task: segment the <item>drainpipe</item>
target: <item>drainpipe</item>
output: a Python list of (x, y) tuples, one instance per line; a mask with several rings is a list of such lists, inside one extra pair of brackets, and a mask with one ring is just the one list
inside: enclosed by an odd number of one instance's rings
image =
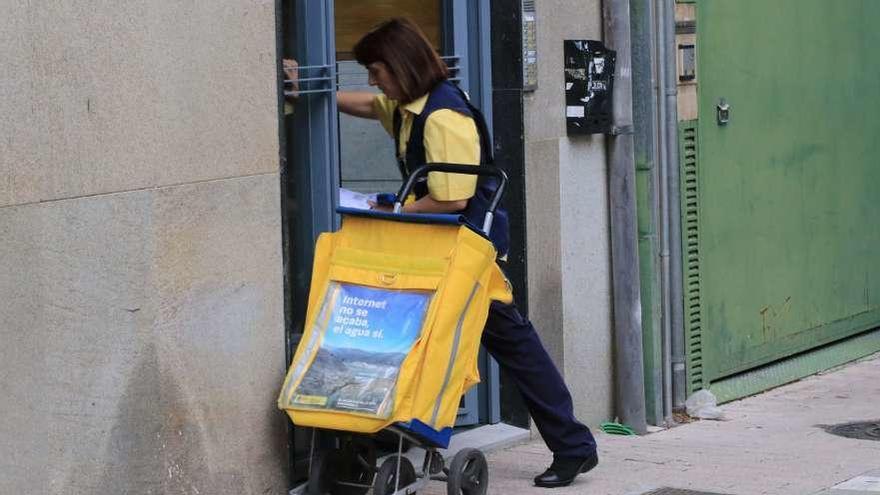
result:
[(615, 355), (616, 407), (619, 420), (641, 435), (647, 431), (644, 390), (644, 371), (641, 320), (640, 287), (637, 239), (636, 194), (632, 108), (631, 41), (629, 0), (604, 0), (602, 4), (606, 45), (617, 52), (615, 82), (613, 90), (613, 130), (606, 140), (609, 169), (609, 180), (612, 280)]
[(667, 51), (666, 56), (662, 61), (666, 66), (666, 94), (667, 106), (665, 127), (667, 146), (668, 180), (667, 187), (669, 202), (668, 206), (669, 240), (669, 277), (669, 310), (671, 322), (672, 398), (672, 408), (680, 408), (684, 406), (686, 392), (685, 341), (683, 322), (683, 280), (681, 232), (680, 172), (678, 138), (677, 93), (677, 55), (675, 33), (675, 0), (663, 1), (667, 14), (663, 29), (665, 39), (663, 45), (673, 48)]
[(660, 136), (661, 160), (661, 211), (662, 235), (661, 246), (663, 309), (664, 375), (664, 414), (668, 424), (672, 422), (672, 409), (683, 407), (686, 393), (685, 340), (683, 325), (683, 296), (679, 164), (677, 98), (677, 68), (675, 30), (675, 0), (660, 0), (657, 11), (657, 54), (659, 78), (659, 102), (661, 126)]
[[(638, 200), (641, 294), (649, 296), (642, 300), (644, 359), (647, 421), (651, 424), (661, 424), (663, 420), (662, 368), (660, 364), (661, 342), (660, 324), (662, 311), (658, 259), (656, 255), (659, 245), (659, 184), (658, 125), (657, 76), (654, 65), (657, 37), (655, 30), (654, 0), (630, 0), (632, 28), (631, 49), (633, 108), (633, 120), (638, 123), (634, 130), (634, 154), (639, 185), (645, 189), (639, 192)], [(645, 254), (645, 244), (649, 248)]]
[(669, 205), (670, 199), (668, 186), (670, 165), (668, 149), (670, 145), (666, 128), (668, 124), (668, 66), (666, 62), (669, 47), (665, 29), (669, 13), (666, 0), (661, 0), (657, 5), (656, 18), (657, 26), (655, 30), (658, 36), (657, 49), (658, 95), (658, 110), (660, 122), (659, 130), (660, 184), (659, 206), (660, 210), (660, 248), (661, 296), (662, 314), (661, 318), (663, 385), (663, 417), (667, 425), (672, 423), (672, 339), (670, 305), (671, 298), (670, 289), (670, 252)]

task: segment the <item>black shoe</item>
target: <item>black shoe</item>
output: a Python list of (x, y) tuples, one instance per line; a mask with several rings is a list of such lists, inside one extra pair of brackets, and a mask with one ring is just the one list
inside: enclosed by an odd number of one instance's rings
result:
[(585, 458), (578, 458), (554, 457), (552, 464), (545, 472), (534, 478), (534, 482), (535, 486), (549, 488), (560, 487), (569, 485), (575, 478), (579, 474), (588, 472), (598, 464), (598, 456), (596, 452)]

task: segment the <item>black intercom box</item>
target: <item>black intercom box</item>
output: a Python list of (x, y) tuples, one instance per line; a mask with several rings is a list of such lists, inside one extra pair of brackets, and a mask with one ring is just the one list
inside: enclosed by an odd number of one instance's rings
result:
[(567, 134), (585, 134), (610, 133), (612, 126), (612, 100), (613, 80), (616, 52), (608, 49), (599, 41), (589, 40), (564, 40), (566, 116)]

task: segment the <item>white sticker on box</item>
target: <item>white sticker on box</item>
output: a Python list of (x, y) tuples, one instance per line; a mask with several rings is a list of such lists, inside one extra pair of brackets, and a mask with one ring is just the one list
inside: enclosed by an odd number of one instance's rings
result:
[(584, 113), (584, 107), (580, 106), (567, 106), (566, 113), (566, 117), (579, 118), (583, 118), (585, 114)]

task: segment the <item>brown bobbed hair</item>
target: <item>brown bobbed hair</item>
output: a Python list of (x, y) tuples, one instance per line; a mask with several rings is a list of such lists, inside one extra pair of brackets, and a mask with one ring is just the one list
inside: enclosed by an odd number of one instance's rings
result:
[(383, 62), (396, 80), (402, 94), (401, 103), (408, 103), (428, 93), (438, 83), (448, 78), (448, 68), (433, 48), (425, 35), (413, 21), (403, 17), (397, 17), (385, 21), (363, 36), (353, 47), (353, 53), (357, 62), (365, 66), (377, 62)]

